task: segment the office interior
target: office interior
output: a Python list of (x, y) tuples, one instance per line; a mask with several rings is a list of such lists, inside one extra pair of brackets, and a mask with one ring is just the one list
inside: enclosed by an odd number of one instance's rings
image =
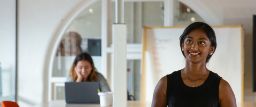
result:
[[(61, 100), (65, 100), (64, 89), (64, 83), (67, 79), (69, 69), (75, 56), (72, 52), (76, 48), (68, 47), (65, 52), (60, 51), (61, 43), (64, 47), (71, 45), (68, 38), (71, 32), (76, 32), (80, 34), (81, 38), (81, 47), (82, 51), (89, 51), (92, 55), (98, 71), (102, 73), (107, 80), (112, 90), (119, 86), (123, 86), (118, 90), (124, 94), (115, 95), (113, 100), (120, 100), (121, 106), (123, 101), (144, 101), (143, 97), (141, 83), (142, 75), (142, 38), (144, 26), (156, 27), (171, 26), (185, 26), (196, 21), (202, 21), (214, 26), (228, 26), (241, 25), (244, 32), (244, 66), (243, 85), (244, 95), (242, 107), (253, 107), (256, 103), (256, 95), (253, 91), (253, 75), (254, 71), (253, 54), (253, 38), (253, 17), (256, 13), (255, 0), (216, 0), (212, 1), (206, 0), (111, 0), (15, 0), (0, 0), (0, 12), (1, 16), (0, 21), (0, 91), (0, 100), (10, 100), (17, 101), (21, 107), (33, 107), (53, 101)], [(116, 21), (119, 17), (114, 13), (117, 11), (115, 7), (117, 1), (124, 3), (123, 10), (123, 22)], [(120, 34), (119, 30), (124, 30), (125, 34), (124, 38), (120, 37), (127, 43), (119, 43), (114, 36)], [(121, 66), (113, 62), (113, 58), (118, 58), (117, 62), (120, 61)], [(122, 70), (123, 72), (116, 73), (115, 70)]]

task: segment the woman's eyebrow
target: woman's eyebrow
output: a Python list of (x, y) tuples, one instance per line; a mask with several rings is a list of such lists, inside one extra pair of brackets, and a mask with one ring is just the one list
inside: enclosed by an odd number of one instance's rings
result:
[[(206, 37), (203, 37), (199, 38), (199, 40), (208, 40), (208, 38)], [(188, 35), (187, 35), (186, 39), (187, 38), (191, 39), (192, 37)]]
[(200, 38), (198, 39), (200, 40), (210, 40), (208, 38), (204, 37)]
[(185, 38), (191, 38), (189, 39), (193, 38), (189, 36), (189, 35)]

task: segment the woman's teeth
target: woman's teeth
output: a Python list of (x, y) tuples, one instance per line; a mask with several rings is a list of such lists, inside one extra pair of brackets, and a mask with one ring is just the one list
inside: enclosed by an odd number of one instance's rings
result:
[(198, 55), (200, 53), (198, 52), (189, 52), (190, 55)]

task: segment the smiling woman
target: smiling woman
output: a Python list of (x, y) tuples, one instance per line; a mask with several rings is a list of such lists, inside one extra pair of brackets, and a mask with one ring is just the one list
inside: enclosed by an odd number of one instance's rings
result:
[(217, 45), (216, 40), (215, 32), (208, 24), (201, 22), (195, 22), (186, 27), (184, 31), (180, 37), (180, 46), (182, 53), (185, 58), (185, 67), (180, 70), (176, 71), (161, 78), (155, 88), (154, 94), (153, 96), (152, 107), (166, 107), (168, 104), (168, 107), (236, 107), (236, 103), (235, 96), (228, 82), (221, 77), (216, 73), (213, 72), (206, 67), (207, 62), (208, 62), (215, 51)]

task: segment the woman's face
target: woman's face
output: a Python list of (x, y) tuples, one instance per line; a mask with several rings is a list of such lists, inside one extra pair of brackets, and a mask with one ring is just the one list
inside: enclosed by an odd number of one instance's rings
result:
[(201, 30), (200, 29), (196, 29), (189, 33), (185, 39), (182, 45), (182, 50), (184, 53), (185, 57), (188, 62), (197, 63), (201, 62), (206, 63), (207, 56), (213, 53), (214, 51), (214, 47), (211, 46), (211, 43), (209, 39), (205, 33)]
[(75, 67), (76, 74), (77, 73), (79, 73), (83, 78), (83, 79), (87, 80), (87, 78), (90, 74), (91, 73), (93, 68), (92, 67), (91, 63), (89, 61), (83, 60), (81, 61), (79, 61)]

